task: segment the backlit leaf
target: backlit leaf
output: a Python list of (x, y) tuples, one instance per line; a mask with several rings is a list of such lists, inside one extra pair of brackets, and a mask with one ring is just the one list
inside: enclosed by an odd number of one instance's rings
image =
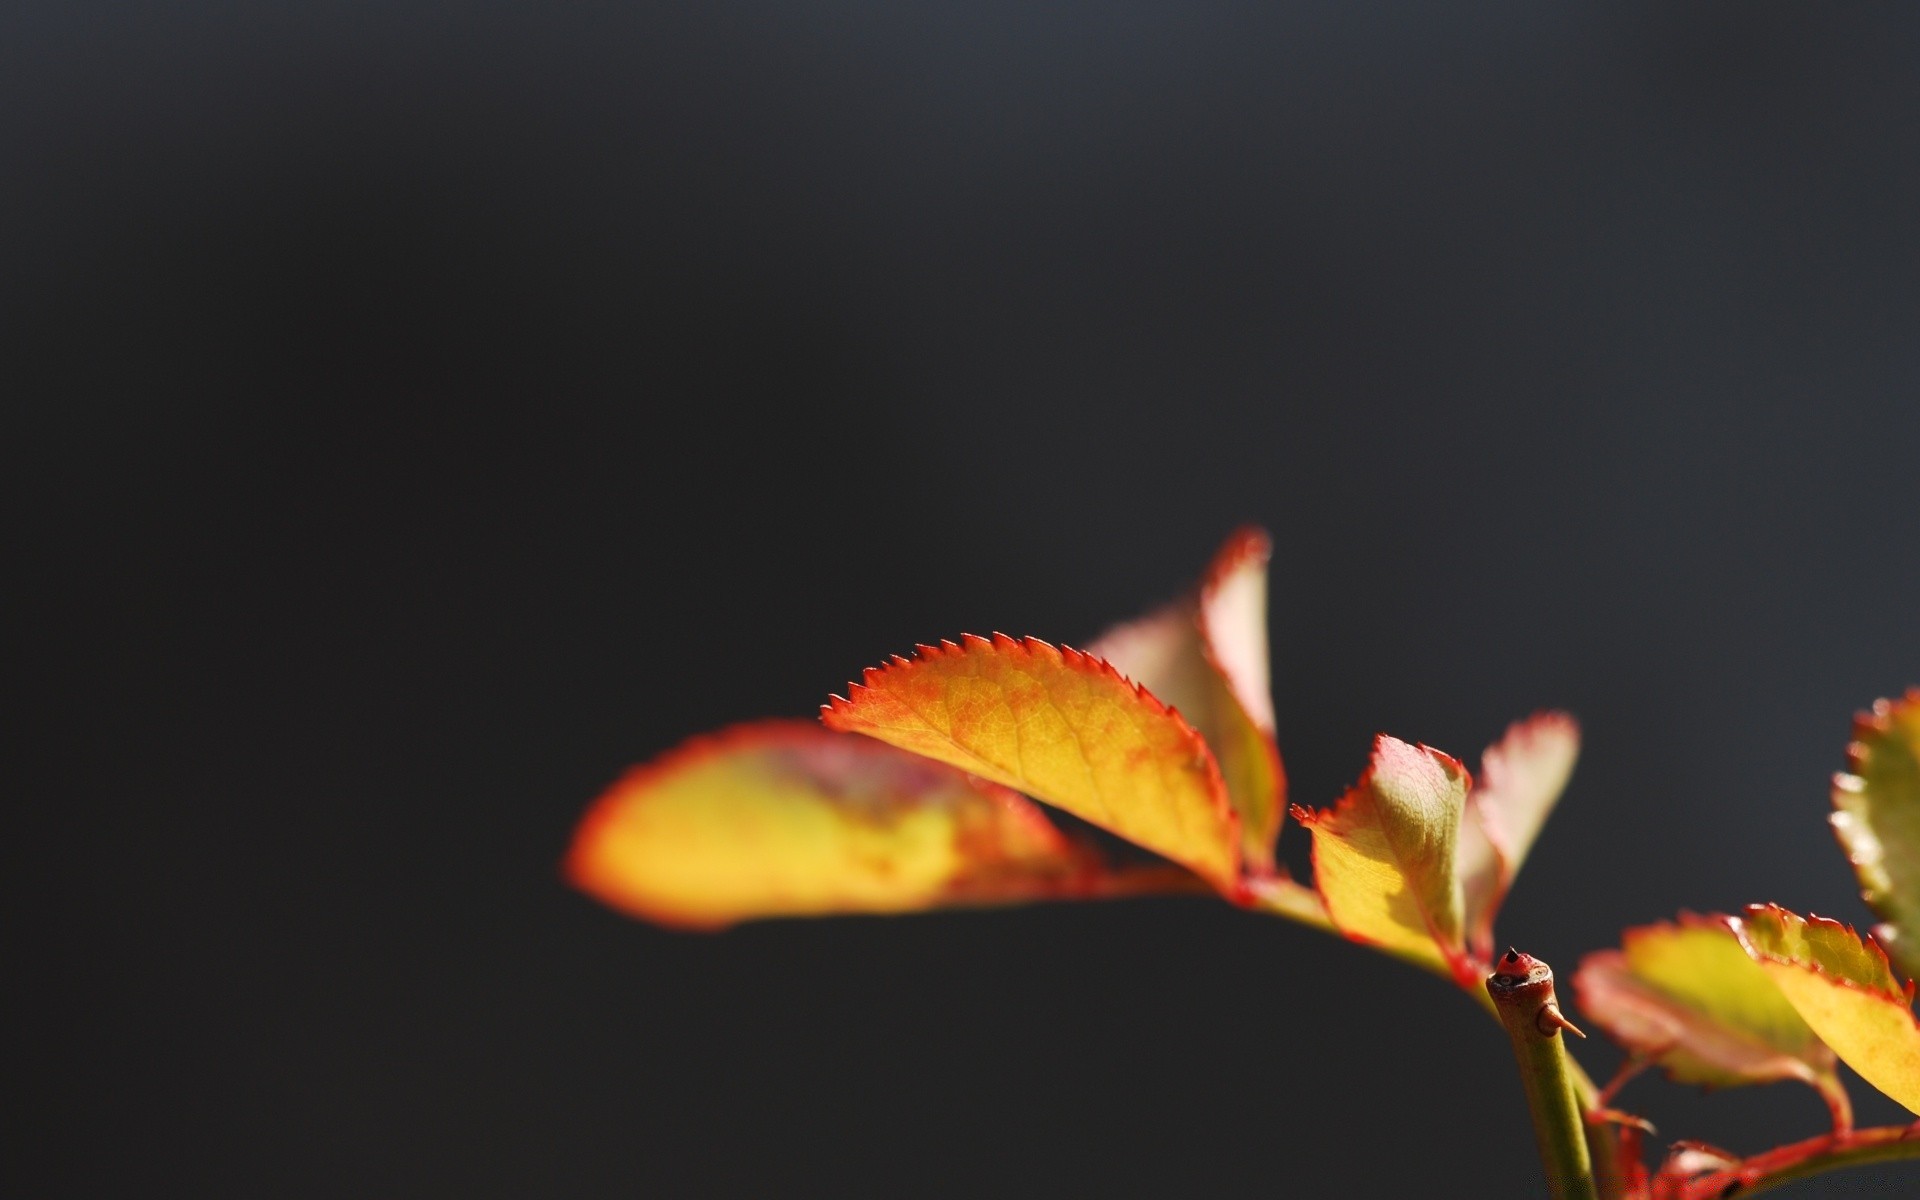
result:
[(1839, 1128), (1851, 1125), (1850, 1108), (1833, 1056), (1763, 969), (1746, 954), (1725, 919), (1683, 914), (1677, 923), (1662, 923), (1626, 930), (1621, 949), (1588, 954), (1573, 978), (1580, 1008), (1636, 1056), (1662, 1066), (1676, 1081), (1719, 1088), (1795, 1078), (1816, 1088), (1828, 1102)]
[(1911, 1110), (1920, 1113), (1920, 1025), (1913, 1014), (1911, 987), (1898, 984), (1880, 947), (1839, 922), (1817, 917), (1804, 918), (1773, 905), (1751, 907), (1733, 927), (1747, 953), (1759, 963), (1808, 1025), (1845, 1062), (1871, 1084)]
[(756, 917), (915, 910), (947, 905), (989, 904), (1098, 893), (1110, 883), (1095, 853), (1062, 835), (1032, 803), (1007, 789), (864, 738), (835, 733), (812, 721), (767, 721), (697, 738), (626, 774), (593, 805), (579, 827), (565, 865), (572, 882), (612, 907), (667, 925), (709, 929)]
[(1463, 942), (1462, 894), (1455, 870), (1457, 833), (1471, 777), (1460, 763), (1441, 752), (1381, 735), (1376, 740), (1369, 769), (1332, 809), (1311, 813), (1297, 807), (1292, 812), (1312, 830), (1315, 884), (1336, 927), (1349, 938), (1390, 951), (1477, 988), (1479, 981), (1468, 961)]
[(1480, 776), (1467, 800), (1467, 818), (1460, 832), (1458, 869), (1461, 880), (1470, 945), (1481, 958), (1492, 958), (1494, 918), (1512, 882), (1550, 812), (1568, 782), (1579, 753), (1579, 728), (1569, 715), (1547, 711), (1511, 725), (1501, 740), (1484, 752)]
[(1266, 625), (1266, 578), (1271, 544), (1263, 531), (1250, 528), (1239, 531), (1221, 548), (1195, 592), (1141, 619), (1111, 629), (1087, 650), (1182, 713), (1214, 751), (1241, 827), (1243, 854), (1251, 869), (1264, 874), (1274, 870), (1273, 849), (1285, 811), (1285, 779), (1275, 740)]
[(1205, 742), (1181, 716), (1098, 658), (1038, 641), (966, 635), (961, 642), (919, 647), (916, 657), (871, 670), (822, 711), (830, 728), (864, 734), (1017, 789), (1188, 867), (1225, 892), (1233, 892), (1239, 879), (1239, 834), (1218, 767)]
[(1920, 974), (1920, 849), (1920, 688), (1898, 700), (1877, 702), (1871, 712), (1856, 717), (1849, 753), (1850, 772), (1834, 777), (1832, 826), (1855, 868), (1868, 904), (1884, 923), (1874, 933), (1904, 974)]

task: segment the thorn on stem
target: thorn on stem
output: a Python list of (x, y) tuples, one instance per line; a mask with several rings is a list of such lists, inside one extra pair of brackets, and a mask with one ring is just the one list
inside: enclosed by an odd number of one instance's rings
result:
[(1563, 1029), (1583, 1039), (1587, 1038), (1584, 1031), (1568, 1019), (1555, 1002), (1550, 1001), (1542, 1007), (1536, 1019), (1536, 1026), (1542, 1035), (1550, 1037)]

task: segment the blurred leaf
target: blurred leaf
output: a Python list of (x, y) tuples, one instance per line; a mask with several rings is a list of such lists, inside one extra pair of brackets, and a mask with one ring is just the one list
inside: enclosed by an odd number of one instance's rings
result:
[(1458, 872), (1461, 879), (1469, 942), (1478, 957), (1491, 960), (1493, 949), (1493, 922), (1513, 880), (1570, 777), (1580, 751), (1579, 727), (1567, 713), (1545, 712), (1511, 724), (1502, 739), (1484, 752), (1480, 776), (1467, 801), (1467, 816), (1459, 835)]
[(917, 657), (866, 671), (863, 682), (826, 705), (822, 718), (830, 728), (861, 733), (1020, 790), (1180, 863), (1229, 893), (1239, 881), (1239, 833), (1219, 769), (1205, 742), (1181, 716), (1100, 659), (1032, 639), (966, 636), (961, 642), (919, 647)]
[(1841, 923), (1818, 917), (1804, 918), (1773, 905), (1751, 907), (1732, 926), (1746, 952), (1761, 965), (1807, 1024), (1844, 1062), (1874, 1086), (1914, 1112), (1920, 1113), (1920, 1026), (1913, 1014), (1911, 987), (1897, 984), (1882, 948)]
[(1858, 875), (1866, 902), (1885, 923), (1875, 930), (1876, 936), (1907, 976), (1920, 974), (1920, 864), (1920, 689), (1913, 689), (1902, 700), (1879, 700), (1870, 712), (1857, 716), (1848, 753), (1851, 772), (1835, 775), (1832, 791), (1832, 824)]
[(1462, 938), (1462, 894), (1455, 872), (1457, 833), (1471, 778), (1459, 762), (1436, 750), (1379, 735), (1366, 773), (1332, 809), (1311, 813), (1296, 807), (1293, 814), (1312, 830), (1315, 884), (1336, 927), (1350, 939), (1379, 947), (1449, 975), (1467, 987), (1479, 987), (1478, 974), (1468, 960)]
[(1794, 1078), (1815, 1087), (1826, 1099), (1840, 1130), (1851, 1126), (1850, 1104), (1837, 1075), (1836, 1059), (1759, 965), (1749, 958), (1724, 918), (1683, 914), (1678, 921), (1629, 929), (1623, 934), (1622, 949), (1588, 954), (1573, 978), (1580, 1008), (1636, 1056), (1661, 1066), (1677, 1082), (1724, 1088)]
[(595, 803), (579, 827), (565, 867), (574, 884), (613, 907), (667, 925), (708, 929), (758, 917), (901, 911), (1093, 894), (1113, 884), (1095, 852), (1066, 838), (1027, 799), (950, 767), (806, 721), (767, 721), (697, 738), (628, 773)]
[(1271, 545), (1265, 532), (1250, 527), (1237, 532), (1222, 546), (1195, 592), (1143, 618), (1113, 628), (1090, 647), (1087, 653), (1104, 660), (1181, 713), (1204, 738), (1219, 762), (1231, 802), (1240, 819), (1243, 855), (1252, 869), (1262, 874), (1274, 871), (1273, 851), (1285, 810), (1285, 778), (1275, 740), (1266, 623), (1266, 577)]

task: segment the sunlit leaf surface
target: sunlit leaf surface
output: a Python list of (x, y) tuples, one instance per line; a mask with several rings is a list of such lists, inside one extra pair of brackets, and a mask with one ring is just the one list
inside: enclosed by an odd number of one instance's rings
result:
[(1545, 712), (1512, 724), (1500, 741), (1486, 750), (1480, 776), (1469, 796), (1459, 839), (1458, 871), (1462, 884), (1469, 943), (1481, 958), (1492, 958), (1493, 922), (1511, 884), (1546, 819), (1567, 784), (1579, 754), (1579, 726), (1564, 712)]
[(615, 908), (667, 925), (709, 929), (756, 917), (918, 910), (938, 906), (1003, 903), (1102, 892), (1110, 884), (1096, 854), (1064, 836), (1027, 800), (1005, 788), (865, 738), (832, 732), (811, 721), (768, 721), (697, 738), (626, 775), (597, 801), (580, 824), (565, 866), (575, 885)]
[(834, 697), (822, 714), (827, 726), (867, 735), (1017, 789), (1186, 866), (1224, 891), (1233, 891), (1239, 880), (1239, 832), (1219, 769), (1202, 737), (1177, 713), (1099, 659), (1032, 639), (966, 636), (961, 642), (919, 647), (916, 657), (869, 670), (844, 698)]
[(1275, 740), (1266, 625), (1267, 570), (1271, 544), (1262, 530), (1241, 529), (1223, 545), (1195, 592), (1145, 617), (1112, 629), (1089, 648), (1088, 653), (1109, 663), (1181, 713), (1214, 750), (1241, 826), (1243, 855), (1252, 870), (1269, 873), (1274, 867), (1273, 849), (1285, 811), (1285, 780)]
[(1915, 1023), (1910, 987), (1897, 982), (1880, 947), (1839, 922), (1816, 917), (1804, 918), (1773, 905), (1751, 907), (1733, 926), (1745, 951), (1762, 967), (1810, 1027), (1849, 1066), (1870, 1083), (1911, 1110), (1920, 1113), (1920, 1023)]
[(1725, 919), (1683, 914), (1679, 921), (1629, 929), (1623, 934), (1622, 948), (1588, 954), (1573, 978), (1580, 1009), (1635, 1055), (1663, 1067), (1676, 1081), (1715, 1088), (1796, 1079), (1815, 1087), (1826, 1098), (1841, 1128), (1850, 1124), (1850, 1107), (1836, 1072), (1835, 1058), (1763, 969), (1746, 954)]
[(1455, 869), (1457, 832), (1471, 778), (1460, 763), (1441, 752), (1382, 735), (1376, 739), (1371, 764), (1359, 782), (1332, 809), (1311, 813), (1295, 807), (1294, 814), (1312, 830), (1315, 884), (1336, 927), (1351, 939), (1380, 947), (1476, 986), (1467, 962), (1463, 940), (1462, 895)]
[(1849, 754), (1850, 772), (1837, 775), (1832, 789), (1833, 826), (1858, 875), (1866, 901), (1884, 923), (1874, 933), (1904, 974), (1920, 975), (1920, 850), (1920, 688), (1897, 700), (1882, 700), (1856, 719)]

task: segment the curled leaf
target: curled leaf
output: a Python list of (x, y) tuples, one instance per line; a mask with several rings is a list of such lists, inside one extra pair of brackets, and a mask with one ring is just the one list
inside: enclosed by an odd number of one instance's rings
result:
[(1815, 916), (1803, 918), (1775, 905), (1753, 906), (1731, 924), (1745, 952), (1763, 968), (1811, 1029), (1849, 1066), (1875, 1087), (1916, 1113), (1920, 1113), (1920, 1025), (1913, 1014), (1911, 985), (1897, 984), (1882, 948), (1841, 923)]
[(1094, 851), (1067, 838), (1030, 802), (1005, 788), (870, 740), (832, 732), (811, 721), (766, 721), (694, 739), (625, 775), (592, 806), (578, 828), (564, 868), (574, 884), (611, 906), (665, 925), (710, 929), (757, 917), (910, 911), (950, 905), (992, 904), (1100, 893), (1113, 883)]
[(1239, 879), (1239, 833), (1220, 771), (1204, 740), (1178, 713), (1095, 657), (1032, 639), (1018, 641), (999, 634), (919, 647), (916, 657), (871, 670), (823, 709), (822, 719), (830, 728), (863, 734), (1017, 789), (1182, 864), (1225, 892), (1235, 892)]
[(1315, 885), (1335, 926), (1350, 939), (1379, 947), (1449, 976), (1471, 990), (1481, 986), (1464, 946), (1461, 889), (1455, 870), (1457, 833), (1471, 777), (1459, 762), (1436, 750), (1379, 735), (1367, 771), (1333, 808), (1312, 813), (1296, 807), (1293, 814), (1312, 831)]
[(1499, 742), (1484, 751), (1480, 775), (1466, 803), (1467, 816), (1459, 835), (1458, 870), (1462, 884), (1469, 943), (1480, 958), (1492, 958), (1494, 918), (1535, 839), (1570, 777), (1579, 753), (1580, 737), (1577, 723), (1565, 712), (1543, 712), (1512, 724)]
[(1860, 880), (1864, 899), (1883, 923), (1874, 934), (1906, 975), (1920, 972), (1920, 827), (1920, 689), (1910, 690), (1902, 700), (1879, 700), (1870, 712), (1857, 716), (1848, 752), (1850, 771), (1835, 776), (1831, 794), (1834, 811), (1829, 819)]
[(1728, 1087), (1793, 1079), (1812, 1085), (1828, 1103), (1839, 1132), (1851, 1127), (1850, 1103), (1837, 1075), (1835, 1057), (1761, 968), (1745, 953), (1725, 919), (1682, 914), (1677, 923), (1662, 923), (1626, 930), (1621, 949), (1588, 954), (1573, 978), (1580, 1008), (1636, 1057), (1661, 1066), (1675, 1081), (1712, 1087)]
[(1264, 531), (1248, 527), (1237, 532), (1222, 546), (1195, 592), (1145, 617), (1113, 628), (1087, 650), (1179, 711), (1203, 737), (1217, 757), (1231, 803), (1240, 820), (1243, 856), (1255, 872), (1274, 871), (1274, 847), (1285, 811), (1285, 779), (1275, 739), (1266, 624), (1267, 569), (1271, 544)]

